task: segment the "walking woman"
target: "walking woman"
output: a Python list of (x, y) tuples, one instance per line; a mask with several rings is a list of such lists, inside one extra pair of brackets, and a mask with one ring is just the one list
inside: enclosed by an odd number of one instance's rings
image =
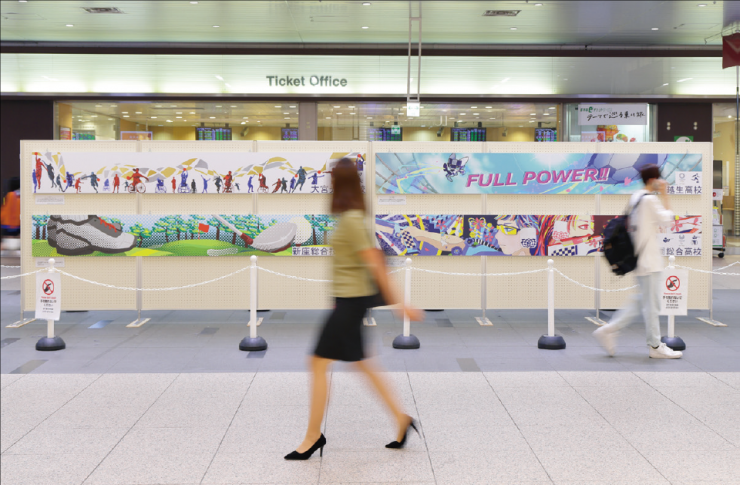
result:
[[(412, 428), (418, 432), (415, 421), (402, 410), (399, 402), (376, 368), (365, 357), (362, 339), (362, 320), (367, 310), (374, 306), (399, 304), (400, 301), (388, 278), (383, 254), (372, 243), (365, 226), (365, 206), (359, 177), (354, 163), (347, 159), (342, 159), (332, 171), (333, 191), (331, 211), (338, 216), (338, 222), (332, 236), (332, 245), (334, 249), (333, 268), (333, 290), (335, 298), (335, 308), (325, 324), (310, 362), (312, 377), (312, 390), (308, 428), (304, 440), (296, 450), (285, 456), (285, 460), (306, 460), (317, 450), (322, 450), (327, 441), (320, 431), (327, 399), (327, 369), (334, 360), (352, 362), (367, 376), (397, 421), (398, 431), (395, 441), (387, 444), (386, 448), (401, 448), (405, 445), (408, 431)], [(399, 312), (416, 321), (423, 319), (423, 312), (415, 308), (400, 306)]]

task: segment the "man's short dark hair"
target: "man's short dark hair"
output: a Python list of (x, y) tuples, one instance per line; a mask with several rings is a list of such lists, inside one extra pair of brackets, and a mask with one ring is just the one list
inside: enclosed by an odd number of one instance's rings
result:
[(640, 169), (640, 174), (642, 178), (644, 184), (647, 185), (648, 181), (652, 179), (659, 179), (661, 175), (660, 169), (657, 165), (653, 164), (647, 164)]

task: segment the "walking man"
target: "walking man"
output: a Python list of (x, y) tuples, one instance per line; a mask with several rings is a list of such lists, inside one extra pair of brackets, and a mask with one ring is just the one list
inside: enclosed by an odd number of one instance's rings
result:
[[(637, 264), (634, 273), (640, 287), (638, 292), (630, 297), (628, 303), (613, 316), (609, 324), (595, 330), (594, 335), (610, 356), (614, 355), (617, 336), (620, 330), (626, 327), (641, 313), (645, 322), (649, 357), (654, 358), (676, 359), (682, 357), (682, 352), (673, 350), (660, 341), (659, 309), (660, 299), (659, 289), (661, 272), (664, 268), (663, 258), (658, 247), (658, 227), (667, 226), (674, 220), (674, 215), (670, 208), (667, 192), (667, 182), (660, 178), (660, 170), (657, 165), (649, 164), (642, 168), (641, 176), (646, 188), (633, 194), (630, 200), (630, 213), (628, 222), (635, 253), (638, 257)], [(651, 195), (656, 191), (660, 196)]]

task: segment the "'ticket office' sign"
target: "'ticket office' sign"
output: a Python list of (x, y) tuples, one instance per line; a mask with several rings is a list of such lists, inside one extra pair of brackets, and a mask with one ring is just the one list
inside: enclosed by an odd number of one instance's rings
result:
[(271, 76), (266, 76), (270, 86), (283, 86), (304, 87), (309, 86), (332, 87), (346, 87), (348, 83), (347, 78), (335, 78), (331, 76), (322, 76), (316, 75), (295, 77), (287, 76), (281, 76), (273, 75)]

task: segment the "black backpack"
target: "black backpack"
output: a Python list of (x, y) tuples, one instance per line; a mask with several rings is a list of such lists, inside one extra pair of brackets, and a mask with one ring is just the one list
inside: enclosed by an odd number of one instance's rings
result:
[(642, 198), (640, 197), (632, 210), (624, 215), (616, 217), (610, 220), (605, 227), (603, 233), (604, 239), (603, 248), (606, 258), (610, 265), (613, 272), (618, 276), (622, 276), (634, 270), (637, 266), (638, 256), (635, 252), (629, 229), (629, 219), (631, 214), (638, 206)]

